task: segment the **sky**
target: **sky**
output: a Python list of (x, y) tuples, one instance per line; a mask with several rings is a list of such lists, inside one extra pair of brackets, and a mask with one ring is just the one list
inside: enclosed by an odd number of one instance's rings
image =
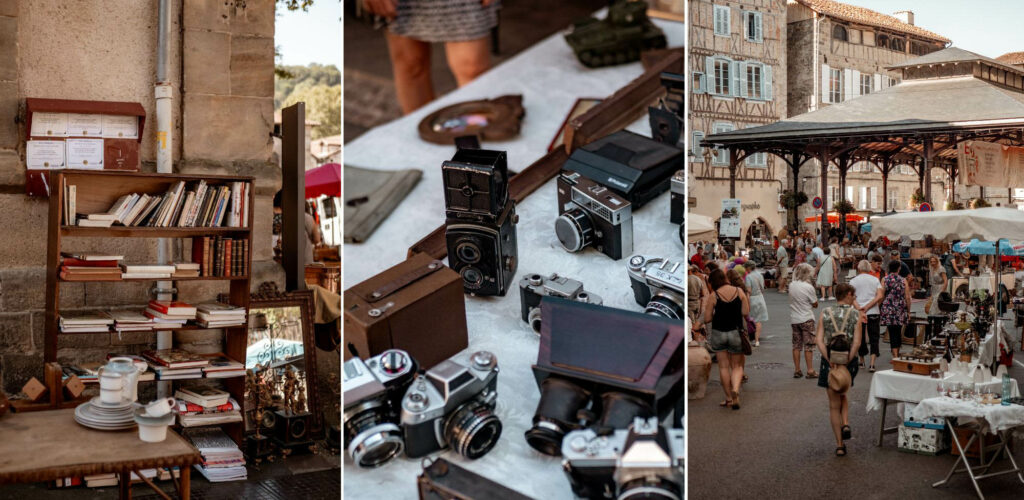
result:
[(914, 11), (916, 25), (952, 40), (953, 46), (993, 58), (1008, 52), (1024, 51), (1024, 32), (1020, 20), (1024, 3), (1019, 0), (839, 0), (845, 3), (865, 7), (887, 15), (902, 10)]
[(341, 2), (337, 0), (316, 0), (308, 11), (291, 11), (279, 6), (276, 21), (275, 43), (282, 57), (278, 63), (284, 65), (307, 65), (314, 62), (326, 65), (331, 63), (340, 69), (342, 65), (341, 46)]

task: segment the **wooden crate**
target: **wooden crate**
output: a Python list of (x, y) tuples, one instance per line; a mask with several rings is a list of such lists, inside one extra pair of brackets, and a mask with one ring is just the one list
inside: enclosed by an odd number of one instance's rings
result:
[(933, 371), (939, 369), (940, 364), (935, 362), (923, 362), (897, 359), (893, 359), (891, 362), (895, 371), (926, 376), (930, 376)]

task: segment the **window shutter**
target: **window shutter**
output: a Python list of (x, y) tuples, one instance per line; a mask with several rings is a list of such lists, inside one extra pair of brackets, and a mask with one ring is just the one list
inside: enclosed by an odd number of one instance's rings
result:
[(851, 202), (852, 204), (853, 198), (853, 186), (846, 186), (845, 200)]
[(701, 73), (698, 80), (698, 85), (701, 93), (708, 93), (707, 74)]
[(877, 197), (877, 187), (870, 187), (870, 208), (873, 210), (878, 208)]
[[(730, 89), (730, 94), (733, 96), (739, 96), (740, 94), (741, 81), (740, 68), (741, 65), (739, 61), (730, 61), (731, 84)], [(743, 78), (745, 81), (745, 74)]]
[(762, 95), (764, 99), (769, 101), (773, 99), (772, 69), (771, 65), (764, 65), (762, 68)]
[(842, 101), (848, 100), (853, 97), (853, 85), (852, 70), (848, 68), (843, 70), (843, 90)]
[(875, 74), (874, 76), (874, 80), (873, 91), (878, 91), (883, 89), (883, 76), (879, 74)]
[(860, 189), (860, 194), (859, 205), (861, 210), (867, 209), (867, 187), (863, 186)]
[(742, 38), (745, 40), (750, 40), (749, 36), (750, 30), (751, 17), (749, 12), (745, 11), (741, 11), (742, 23)]
[(821, 102), (826, 103), (831, 102), (830, 97), (831, 93), (830, 84), (831, 72), (830, 68), (828, 64), (822, 64), (822, 79), (821, 98)]
[(692, 146), (691, 150), (694, 156), (701, 158), (703, 155), (703, 147), (699, 144), (705, 139), (705, 133), (701, 131), (692, 131)]
[(855, 96), (862, 96), (860, 85), (860, 72), (857, 70), (852, 70), (851, 86), (853, 91), (848, 95)]
[(714, 58), (711, 56), (705, 56), (705, 83), (707, 92), (713, 94), (715, 93), (715, 89), (714, 85), (716, 76), (715, 78)]
[(755, 35), (757, 43), (763, 42), (763, 14), (759, 12), (755, 14)]
[(739, 80), (738, 91), (736, 94), (739, 97), (748, 97), (747, 86), (747, 69), (748, 63), (744, 62), (737, 62), (736, 65), (738, 69), (737, 75)]

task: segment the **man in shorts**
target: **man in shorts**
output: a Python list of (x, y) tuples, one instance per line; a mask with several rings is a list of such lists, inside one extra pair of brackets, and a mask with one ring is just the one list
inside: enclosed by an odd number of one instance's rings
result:
[(795, 369), (793, 378), (799, 378), (803, 376), (800, 363), (800, 353), (803, 352), (806, 362), (807, 372), (806, 379), (816, 379), (817, 375), (813, 367), (813, 355), (816, 348), (816, 325), (813, 310), (818, 307), (817, 293), (812, 283), (814, 268), (808, 264), (803, 263), (796, 266), (792, 282), (789, 288), (792, 335), (792, 350)]
[(786, 286), (789, 274), (789, 255), (786, 247), (788, 246), (788, 240), (782, 240), (776, 252), (776, 257), (778, 269), (777, 282), (777, 290), (781, 293), (787, 293), (787, 288)]

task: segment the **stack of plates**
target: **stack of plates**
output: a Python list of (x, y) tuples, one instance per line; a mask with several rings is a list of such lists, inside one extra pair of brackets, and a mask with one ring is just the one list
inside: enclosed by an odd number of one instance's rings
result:
[(119, 430), (130, 429), (136, 426), (134, 419), (134, 404), (129, 401), (123, 401), (119, 403), (105, 403), (97, 396), (87, 403), (82, 404), (76, 407), (74, 417), (75, 421), (84, 426), (99, 430)]

